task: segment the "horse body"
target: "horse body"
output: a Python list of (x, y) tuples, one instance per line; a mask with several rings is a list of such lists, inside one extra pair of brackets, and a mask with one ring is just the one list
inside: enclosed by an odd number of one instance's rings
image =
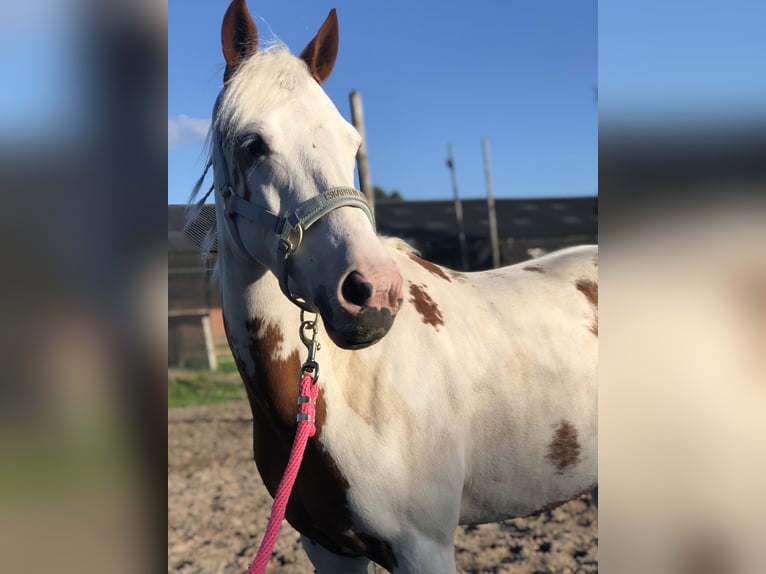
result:
[[(422, 559), (440, 571), (435, 556), (450, 558), (457, 523), (482, 523), (531, 514), (555, 502), (563, 502), (594, 486), (597, 474), (596, 379), (597, 346), (593, 297), (589, 289), (595, 285), (595, 247), (575, 248), (500, 270), (464, 275), (424, 262), (397, 242), (386, 242), (411, 293), (389, 334), (377, 345), (350, 352), (322, 339), (319, 433), (306, 458), (286, 517), (298, 530), (339, 553), (367, 553), (389, 567), (411, 561), (414, 571), (423, 571)], [(274, 493), (288, 456), (294, 427), (297, 373), (305, 350), (298, 336), (299, 310), (284, 298), (273, 275), (264, 270), (259, 279), (240, 276), (241, 268), (233, 265), (222, 277), (227, 332), (253, 405), (255, 458), (269, 490)]]
[[(394, 253), (411, 295), (388, 335), (376, 346), (352, 353), (334, 348), (326, 352), (332, 371), (326, 376), (322, 390), (335, 410), (329, 411), (323, 438), (329, 449), (347, 462), (353, 475), (367, 475), (367, 483), (352, 497), (359, 512), (367, 506), (371, 520), (380, 520), (381, 509), (388, 507), (393, 525), (407, 515), (414, 522), (444, 526), (527, 515), (553, 501), (565, 500), (593, 485), (596, 466), (595, 368), (597, 340), (592, 331), (594, 308), (575, 284), (593, 277), (593, 249), (585, 248), (553, 256), (539, 264), (546, 272), (524, 271), (524, 264), (497, 272), (461, 275), (428, 264), (427, 269), (408, 253)], [(388, 485), (379, 485), (379, 477), (387, 477)]]
[[(572, 248), (522, 264), (482, 273), (458, 273), (422, 260), (400, 240), (379, 240), (361, 209), (337, 206), (290, 246), (282, 260), (275, 254), (285, 238), (231, 210), (229, 191), (260, 209), (294, 213), (327, 187), (353, 185), (353, 155), (359, 142), (319, 86), (330, 72), (337, 48), (337, 22), (333, 12), (299, 59), (282, 51), (255, 55), (255, 27), (242, 0), (233, 1), (224, 20), (223, 36), (227, 84), (216, 107), (211, 156), (215, 168), (220, 280), (227, 337), (248, 392), (254, 419), (254, 458), (267, 489), (274, 494), (286, 464), (295, 430), (297, 380), (305, 350), (299, 336), (300, 306), (317, 309), (321, 315), (316, 436), (309, 442), (285, 517), (302, 535), (307, 553), (320, 572), (365, 572), (370, 559), (396, 572), (454, 572), (453, 532), (459, 523), (479, 523), (527, 515), (576, 496), (596, 484), (597, 248)], [(297, 122), (289, 111), (302, 110)]]

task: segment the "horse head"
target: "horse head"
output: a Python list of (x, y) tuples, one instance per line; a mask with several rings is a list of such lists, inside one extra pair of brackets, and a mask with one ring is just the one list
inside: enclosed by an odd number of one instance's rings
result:
[(227, 10), (222, 27), (222, 43), (226, 66), (224, 86), (215, 107), (211, 150), (216, 182), (216, 202), (221, 250), (233, 254), (228, 264), (264, 266), (276, 275), (285, 294), (303, 308), (320, 312), (329, 337), (340, 347), (350, 349), (366, 347), (380, 340), (390, 329), (403, 300), (402, 280), (398, 267), (374, 232), (374, 219), (362, 195), (354, 189), (354, 159), (361, 141), (358, 132), (343, 118), (321, 87), (333, 69), (338, 47), (338, 22), (333, 9), (318, 32), (297, 58), (280, 45), (258, 51), (258, 32), (244, 0), (234, 0)]

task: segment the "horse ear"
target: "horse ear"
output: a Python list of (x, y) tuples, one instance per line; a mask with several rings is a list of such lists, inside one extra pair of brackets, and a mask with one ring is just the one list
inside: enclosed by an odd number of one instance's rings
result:
[(227, 81), (246, 57), (256, 52), (258, 41), (258, 34), (256, 26), (249, 12), (245, 0), (233, 0), (226, 11), (223, 21), (221, 34), (223, 53), (227, 64), (224, 76), (224, 82)]
[(338, 25), (336, 10), (333, 8), (329, 13), (325, 21), (316, 35), (301, 53), (300, 57), (307, 63), (309, 70), (318, 83), (321, 84), (328, 78), (334, 66), (337, 54), (339, 42)]

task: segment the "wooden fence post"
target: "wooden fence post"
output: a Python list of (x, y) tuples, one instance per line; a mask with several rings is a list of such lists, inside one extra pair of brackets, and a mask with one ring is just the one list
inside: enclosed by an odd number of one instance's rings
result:
[(366, 137), (364, 123), (362, 100), (359, 92), (355, 90), (350, 93), (350, 101), (352, 120), (353, 124), (361, 136), (361, 144), (356, 156), (360, 187), (374, 212), (375, 201), (374, 192), (369, 166), (366, 145)]
[(488, 139), (484, 138), (482, 141), (484, 161), (485, 175), (487, 196), (488, 214), (490, 237), (492, 252), (493, 268), (499, 268), (501, 263), (500, 258), (498, 234), (496, 216), (495, 204), (492, 189)]
[(460, 201), (455, 165), (452, 145), (448, 143), (448, 154), (447, 165), (450, 170), (454, 197), (455, 209), (455, 213), (458, 230), (458, 235), (462, 266), (462, 270), (467, 271), (469, 266), (463, 213), (461, 199)]

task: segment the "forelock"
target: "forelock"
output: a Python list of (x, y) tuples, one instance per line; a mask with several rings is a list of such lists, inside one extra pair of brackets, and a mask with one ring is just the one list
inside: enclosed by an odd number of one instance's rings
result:
[(301, 88), (308, 82), (313, 80), (304, 61), (292, 55), (284, 45), (278, 44), (257, 52), (242, 62), (223, 90), (216, 105), (215, 120), (215, 127), (224, 137), (228, 137), (240, 130), (248, 120), (262, 112), (285, 104), (301, 92)]

